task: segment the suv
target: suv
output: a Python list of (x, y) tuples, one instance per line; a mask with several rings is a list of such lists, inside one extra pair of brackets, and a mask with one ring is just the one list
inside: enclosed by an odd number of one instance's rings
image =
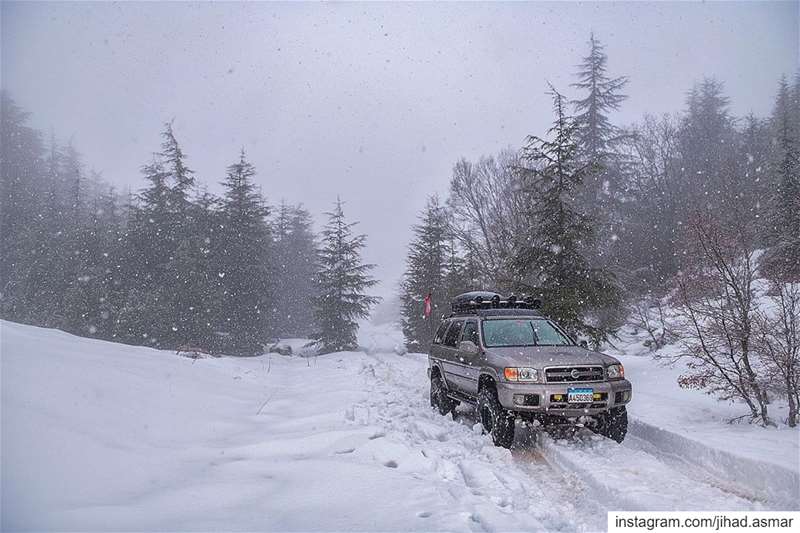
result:
[(505, 299), (493, 292), (469, 292), (456, 297), (452, 304), (453, 313), (441, 323), (434, 337), (429, 353), (430, 403), (443, 415), (453, 411), (460, 402), (476, 405), (480, 421), (495, 445), (509, 448), (513, 442), (516, 418), (531, 422), (536, 421), (545, 426), (583, 426), (620, 443), (627, 433), (626, 404), (631, 400), (632, 388), (619, 361), (607, 355), (589, 350), (584, 342), (579, 345), (556, 324), (539, 313), (540, 302), (536, 300), (517, 301), (513, 296)]

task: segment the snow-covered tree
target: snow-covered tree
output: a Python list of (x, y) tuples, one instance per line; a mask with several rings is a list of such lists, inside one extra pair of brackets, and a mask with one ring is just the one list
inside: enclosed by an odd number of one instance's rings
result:
[(629, 201), (620, 205), (625, 228), (620, 239), (620, 245), (627, 269), (620, 273), (629, 295), (654, 294), (660, 298), (666, 291), (667, 283), (677, 271), (677, 251), (681, 237), (679, 230), (680, 205), (684, 200), (683, 195), (684, 191), (679, 182), (680, 174), (678, 135), (680, 120), (676, 115), (665, 115), (658, 117), (647, 115), (636, 127), (626, 142), (626, 157), (631, 163), (632, 169), (625, 184)]
[(69, 282), (64, 294), (63, 305), (64, 322), (60, 325), (67, 330), (80, 335), (111, 339), (114, 335), (115, 322), (125, 297), (126, 281), (121, 272), (122, 246), (122, 220), (114, 190), (110, 190), (91, 201), (85, 223), (77, 226), (74, 235), (74, 274)]
[(235, 353), (260, 354), (264, 344), (269, 339), (273, 305), (272, 298), (274, 290), (270, 260), (272, 238), (268, 222), (269, 210), (253, 182), (256, 172), (254, 166), (248, 162), (242, 149), (238, 161), (228, 167), (227, 177), (223, 183), (225, 190), (220, 213), (222, 227), (216, 242), (217, 270), (216, 275), (222, 280), (223, 296), (218, 315), (219, 326), (226, 335), (226, 347)]
[(521, 235), (515, 260), (516, 278), (522, 280), (519, 288), (525, 292), (532, 292), (542, 296), (545, 312), (560, 322), (572, 334), (580, 333), (588, 336), (597, 344), (611, 333), (591, 320), (591, 315), (602, 308), (619, 306), (619, 289), (613, 276), (609, 271), (591, 267), (589, 259), (595, 234), (591, 218), (585, 213), (576, 198), (586, 177), (593, 171), (592, 164), (582, 163), (577, 156), (578, 147), (576, 137), (579, 126), (566, 113), (564, 97), (551, 87), (556, 119), (549, 131), (551, 140), (530, 136), (523, 152), (523, 159), (526, 164), (525, 184), (528, 224), (526, 232)]
[(581, 190), (581, 197), (596, 211), (593, 218), (605, 220), (611, 217), (609, 211), (613, 206), (609, 205), (622, 188), (617, 147), (624, 135), (621, 129), (611, 123), (609, 114), (617, 110), (627, 97), (622, 92), (629, 81), (626, 76), (610, 77), (607, 72), (608, 58), (600, 41), (592, 32), (589, 39), (589, 54), (581, 60), (577, 74), (578, 81), (571, 86), (581, 91), (582, 96), (572, 101), (575, 111), (574, 121), (576, 125), (575, 138), (577, 149), (576, 156), (585, 163), (592, 163), (592, 172), (586, 174)]
[(273, 225), (273, 232), (275, 241), (273, 259), (275, 274), (274, 334), (279, 337), (295, 336), (300, 337), (308, 337), (315, 331), (313, 308), (313, 300), (317, 294), (318, 252), (310, 213), (300, 205), (292, 206), (282, 202), (278, 209)]
[[(418, 224), (413, 227), (414, 238), (409, 246), (404, 276), (401, 283), (402, 325), (408, 350), (418, 352), (427, 348), (440, 322), (443, 311), (447, 310), (452, 294), (447, 286), (448, 260), (450, 253), (450, 229), (446, 211), (440, 204), (438, 197), (432, 195), (420, 216)], [(430, 315), (425, 315), (425, 299), (430, 295)]]
[[(132, 220), (127, 234), (131, 247), (129, 270), (133, 289), (124, 308), (125, 325), (120, 333), (127, 340), (139, 342), (143, 339), (157, 347), (175, 347), (185, 341), (186, 315), (195, 304), (187, 302), (186, 285), (192, 276), (191, 268), (185, 260), (186, 247), (191, 239), (192, 225), (191, 201), (188, 188), (194, 183), (192, 173), (185, 163), (185, 155), (181, 149), (174, 134), (171, 123), (167, 123), (163, 132), (162, 152), (154, 154), (152, 162), (142, 167), (142, 173), (147, 185), (140, 193), (132, 210)], [(157, 308), (139, 307), (145, 302), (152, 302)], [(175, 255), (182, 245), (183, 250), (180, 260)]]
[(768, 301), (770, 305), (762, 307), (757, 313), (755, 319), (755, 348), (759, 352), (769, 374), (771, 386), (778, 390), (778, 394), (787, 399), (788, 409), (787, 423), (791, 428), (800, 424), (800, 283), (778, 281), (770, 283)]
[(771, 122), (774, 147), (770, 170), (773, 185), (771, 198), (772, 212), (769, 223), (767, 236), (773, 245), (766, 258), (765, 266), (770, 278), (791, 281), (800, 281), (800, 72), (792, 88), (784, 77), (780, 82)]
[(191, 200), (190, 196), (195, 185), (194, 173), (186, 164), (186, 156), (180, 146), (174, 134), (172, 121), (165, 123), (165, 128), (162, 134), (163, 141), (160, 155), (170, 183), (168, 199), (172, 208), (179, 216), (185, 214), (189, 209)]
[(523, 225), (524, 203), (520, 194), (521, 184), (519, 154), (510, 150), (504, 150), (496, 156), (481, 157), (475, 163), (462, 158), (454, 167), (450, 183), (450, 195), (446, 204), (452, 216), (451, 224), (452, 233), (467, 258), (480, 267), (480, 278), (484, 286), (500, 289), (510, 287), (513, 283), (508, 278), (508, 264), (513, 254), (515, 237)]
[(738, 155), (736, 133), (729, 109), (729, 99), (724, 93), (724, 85), (714, 78), (707, 78), (692, 88), (687, 97), (686, 108), (678, 135), (682, 171), (680, 187), (684, 189), (682, 220), (688, 220), (689, 214), (696, 210), (714, 210), (724, 215), (727, 207), (719, 198), (727, 185), (726, 180), (735, 169), (735, 161)]
[(380, 300), (376, 297), (367, 295), (363, 292), (377, 283), (369, 274), (374, 265), (362, 263), (361, 251), (365, 245), (366, 236), (362, 234), (354, 235), (352, 230), (356, 223), (349, 223), (345, 220), (342, 201), (338, 198), (333, 211), (326, 213), (329, 219), (322, 232), (319, 281), (320, 293), (315, 300), (315, 313), (319, 333), (316, 338), (322, 353), (349, 350), (354, 350), (357, 346), (358, 319), (368, 318), (371, 307)]
[(763, 371), (758, 365), (758, 349), (755, 332), (756, 305), (755, 284), (757, 272), (752, 236), (753, 228), (744, 221), (733, 225), (722, 221), (715, 213), (698, 213), (689, 220), (687, 238), (687, 253), (683, 257), (674, 298), (679, 319), (675, 331), (679, 334), (684, 349), (678, 356), (688, 358), (687, 372), (679, 378), (680, 386), (704, 390), (723, 399), (736, 399), (744, 402), (750, 410), (750, 419), (766, 425), (771, 424), (768, 413), (767, 380)]

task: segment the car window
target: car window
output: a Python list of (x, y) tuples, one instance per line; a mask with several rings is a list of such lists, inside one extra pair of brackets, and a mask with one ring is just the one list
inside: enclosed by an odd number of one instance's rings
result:
[(440, 324), (437, 330), (433, 340), (433, 344), (442, 344), (445, 333), (450, 323), (446, 321)]
[(541, 319), (500, 319), (496, 320), (487, 320), (483, 322), (483, 333), (485, 347), (521, 346), (572, 345), (571, 340), (562, 333), (549, 321)]
[(473, 321), (469, 321), (465, 324), (461, 338), (462, 341), (472, 341), (477, 347), (479, 344), (479, 338), (477, 322)]
[(457, 321), (453, 321), (444, 338), (443, 344), (447, 346), (455, 347), (460, 336), (461, 331), (464, 321), (460, 320), (455, 320)]
[(558, 345), (573, 344), (570, 339), (565, 338), (565, 335), (551, 323), (545, 320), (536, 320), (532, 322), (537, 345)]

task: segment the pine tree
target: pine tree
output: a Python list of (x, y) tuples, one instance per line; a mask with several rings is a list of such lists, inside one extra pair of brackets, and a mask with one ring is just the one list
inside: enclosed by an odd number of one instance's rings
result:
[(312, 335), (315, 328), (314, 324), (313, 301), (317, 293), (318, 252), (312, 227), (311, 216), (302, 206), (290, 206), (282, 201), (274, 225), (275, 248), (274, 252), (275, 282), (275, 313), (274, 335), (281, 337), (297, 336), (304, 337)]
[(37, 323), (46, 327), (58, 327), (61, 307), (61, 298), (65, 289), (64, 275), (66, 264), (69, 259), (64, 252), (66, 237), (65, 231), (66, 225), (65, 214), (67, 210), (62, 196), (61, 181), (61, 153), (55, 140), (51, 137), (49, 156), (44, 163), (44, 169), (41, 179), (42, 198), (38, 205), (38, 216), (31, 220), (29, 226), (21, 233), (30, 241), (30, 245), (26, 246), (25, 261), (27, 276), (23, 283), (24, 289), (23, 298), (26, 310), (18, 319)]
[(679, 136), (682, 177), (678, 184), (686, 201), (681, 219), (688, 220), (690, 213), (696, 210), (712, 210), (724, 215), (726, 210), (722, 195), (738, 154), (733, 120), (729, 112), (729, 98), (724, 95), (723, 83), (708, 77), (691, 89), (687, 98), (687, 109), (682, 122)]
[(322, 233), (322, 245), (320, 253), (320, 261), (321, 269), (319, 275), (321, 293), (315, 300), (315, 311), (319, 332), (317, 339), (323, 353), (357, 349), (358, 319), (368, 318), (370, 308), (379, 301), (379, 298), (367, 295), (362, 292), (378, 282), (368, 275), (374, 265), (363, 263), (360, 256), (366, 240), (366, 235), (353, 235), (352, 229), (357, 223), (349, 223), (345, 221), (341, 199), (337, 199), (334, 210), (328, 213), (329, 220)]
[(152, 162), (142, 167), (141, 172), (148, 185), (137, 196), (135, 205), (131, 209), (131, 219), (126, 237), (130, 248), (127, 254), (125, 270), (130, 275), (128, 295), (120, 313), (119, 327), (116, 332), (119, 337), (130, 342), (145, 342), (161, 348), (175, 348), (183, 344), (195, 341), (196, 328), (188, 326), (197, 322), (196, 309), (199, 304), (194, 286), (197, 269), (190, 258), (191, 253), (199, 253), (200, 245), (193, 234), (195, 214), (189, 193), (194, 184), (193, 173), (184, 162), (186, 158), (174, 134), (172, 123), (168, 121), (163, 128), (161, 151), (154, 155)]
[[(446, 283), (449, 240), (449, 226), (446, 213), (436, 196), (429, 198), (425, 208), (419, 217), (419, 223), (412, 228), (415, 237), (409, 247), (406, 270), (401, 284), (402, 326), (409, 351), (419, 352), (427, 348), (441, 320), (442, 311), (446, 308), (451, 295)], [(427, 318), (424, 313), (424, 300), (429, 294), (431, 298), (431, 314)]]
[(4, 89), (0, 94), (0, 309), (4, 318), (32, 322), (29, 297), (35, 283), (33, 267), (37, 259), (35, 251), (39, 244), (38, 238), (47, 235), (42, 214), (43, 199), (46, 195), (45, 182), (45, 148), (40, 133), (28, 125), (30, 114), (16, 105)]
[(608, 114), (618, 109), (627, 96), (621, 93), (628, 82), (627, 76), (612, 78), (607, 75), (607, 56), (600, 41), (591, 32), (589, 43), (589, 55), (583, 58), (577, 73), (578, 81), (571, 86), (584, 92), (586, 96), (572, 101), (576, 114), (574, 118), (576, 126), (575, 137), (577, 148), (576, 155), (585, 163), (591, 163), (593, 171), (585, 176), (582, 197), (590, 205), (597, 206), (600, 213), (609, 215), (602, 210), (608, 210), (610, 199), (619, 192), (621, 185), (619, 175), (617, 145), (623, 135), (620, 129), (611, 124)]
[(68, 291), (87, 278), (82, 271), (85, 261), (85, 200), (83, 196), (83, 165), (80, 154), (71, 143), (61, 149), (53, 137), (51, 141), (50, 157), (47, 163), (48, 173), (48, 191), (39, 224), (35, 225), (37, 236), (34, 252), (36, 256), (32, 270), (36, 282), (31, 284), (32, 294), (30, 299), (32, 313), (50, 327), (60, 328), (79, 333), (75, 328), (79, 311), (70, 307), (66, 297)]
[(117, 336), (126, 342), (151, 344), (158, 347), (166, 346), (169, 341), (169, 325), (171, 306), (171, 293), (165, 288), (166, 265), (174, 252), (174, 234), (172, 224), (175, 219), (171, 214), (170, 189), (167, 180), (169, 175), (157, 153), (151, 162), (140, 169), (148, 185), (136, 197), (131, 208), (127, 234), (128, 247), (123, 269), (129, 277), (130, 288), (120, 314)]
[(588, 259), (595, 235), (591, 218), (582, 211), (576, 198), (586, 176), (591, 174), (592, 167), (577, 160), (577, 132), (579, 125), (566, 115), (564, 97), (551, 87), (556, 120), (548, 132), (552, 140), (530, 136), (523, 152), (523, 158), (527, 163), (525, 192), (528, 203), (528, 232), (521, 243), (514, 262), (518, 279), (525, 280), (520, 288), (524, 292), (542, 294), (545, 312), (557, 320), (572, 334), (581, 333), (590, 336), (596, 344), (605, 339), (610, 332), (602, 327), (590, 323), (590, 314), (601, 309), (619, 306), (619, 291), (613, 275), (607, 271), (590, 267)]
[(800, 280), (800, 75), (799, 73), (792, 88), (785, 78), (781, 79), (771, 122), (775, 142), (771, 170), (774, 192), (771, 200), (772, 212), (769, 236), (774, 246), (765, 259), (766, 270), (771, 277), (779, 280), (794, 281)]
[(743, 126), (740, 136), (736, 171), (732, 173), (735, 177), (735, 182), (731, 183), (728, 193), (738, 205), (739, 216), (758, 229), (758, 233), (763, 234), (767, 232), (769, 224), (769, 198), (772, 188), (771, 181), (768, 177), (770, 142), (770, 126), (769, 121), (758, 117), (751, 113), (743, 119)]
[(216, 260), (211, 254), (210, 238), (214, 235), (217, 215), (211, 208), (214, 202), (205, 195), (191, 204), (187, 213), (192, 223), (191, 231), (185, 230), (167, 266), (167, 271), (175, 275), (174, 284), (175, 290), (172, 301), (171, 346), (191, 346), (213, 351), (216, 347), (213, 333), (214, 329), (213, 311), (220, 304), (220, 289), (219, 278), (212, 273)]
[(88, 212), (86, 222), (79, 230), (80, 253), (77, 257), (79, 274), (68, 287), (64, 298), (65, 316), (65, 329), (80, 335), (109, 339), (114, 338), (116, 320), (120, 309), (124, 302), (125, 281), (121, 274), (121, 233), (122, 221), (116, 205), (117, 200), (113, 190), (109, 190), (104, 194), (94, 199)]
[(447, 246), (446, 273), (444, 283), (448, 297), (444, 307), (445, 311), (449, 309), (449, 301), (456, 295), (486, 287), (486, 283), (481, 264), (477, 260), (473, 251), (460, 249), (456, 240), (451, 237)]
[(222, 229), (215, 250), (218, 271), (216, 275), (222, 280), (223, 296), (218, 319), (220, 330), (226, 334), (226, 349), (238, 354), (252, 354), (261, 353), (264, 344), (270, 336), (274, 286), (271, 274), (271, 234), (267, 219), (270, 212), (252, 180), (256, 173), (255, 167), (247, 160), (243, 149), (238, 161), (228, 167), (227, 176), (222, 184), (225, 189), (220, 212)]
[(170, 184), (168, 200), (173, 211), (179, 216), (185, 215), (190, 207), (190, 193), (195, 186), (194, 173), (185, 163), (186, 158), (174, 134), (172, 121), (165, 123), (165, 131), (161, 134), (163, 138), (161, 156)]
[(166, 321), (167, 327), (163, 339), (166, 345), (175, 347), (196, 342), (205, 335), (199, 310), (203, 305), (204, 286), (202, 268), (204, 243), (203, 237), (196, 234), (195, 227), (197, 210), (191, 199), (190, 194), (195, 186), (194, 173), (186, 164), (186, 157), (175, 136), (172, 122), (167, 122), (162, 135), (162, 149), (159, 155), (166, 175), (167, 224), (165, 230), (169, 252), (163, 259), (164, 275), (161, 281), (171, 311)]

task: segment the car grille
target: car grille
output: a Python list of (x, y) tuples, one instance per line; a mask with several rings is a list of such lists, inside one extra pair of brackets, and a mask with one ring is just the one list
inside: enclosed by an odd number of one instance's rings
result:
[(572, 367), (553, 367), (545, 369), (546, 381), (550, 383), (579, 382), (596, 382), (603, 381), (604, 377), (603, 367), (599, 366), (574, 366)]

